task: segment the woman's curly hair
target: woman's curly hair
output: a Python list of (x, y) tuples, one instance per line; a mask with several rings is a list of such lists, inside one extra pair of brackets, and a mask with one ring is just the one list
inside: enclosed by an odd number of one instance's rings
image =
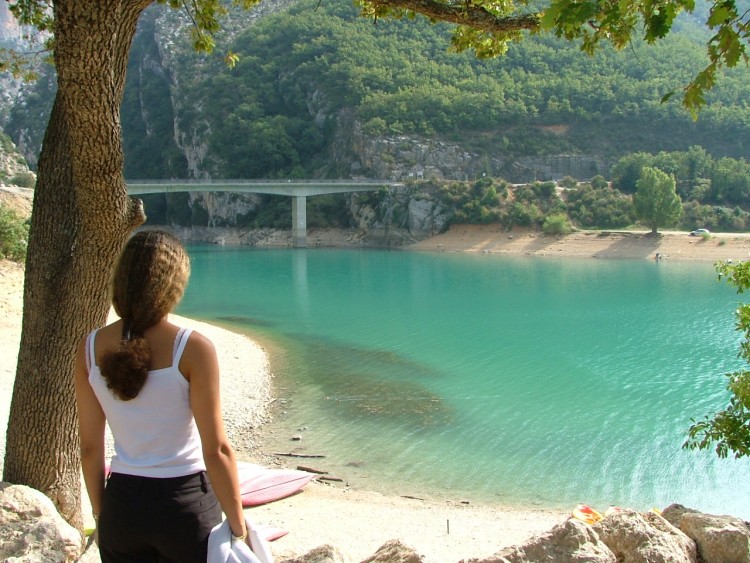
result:
[(123, 321), (122, 339), (117, 349), (105, 353), (100, 362), (100, 369), (109, 389), (120, 399), (127, 401), (136, 397), (146, 382), (151, 355), (151, 350), (143, 335), (147, 329), (167, 315), (181, 299), (190, 276), (190, 263), (188, 255), (180, 241), (168, 232), (157, 230), (144, 230), (135, 234), (126, 244), (117, 262), (112, 281), (112, 300), (115, 311)]

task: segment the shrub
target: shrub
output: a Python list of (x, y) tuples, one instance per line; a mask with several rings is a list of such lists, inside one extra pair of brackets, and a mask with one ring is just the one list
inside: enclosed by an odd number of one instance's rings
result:
[(525, 184), (516, 187), (514, 191), (515, 199), (521, 202), (530, 202), (534, 200), (536, 195), (532, 188), (529, 184)]
[(689, 201), (683, 204), (683, 216), (680, 222), (679, 226), (684, 229), (690, 231), (697, 227), (707, 228), (711, 231), (732, 232), (739, 232), (746, 231), (750, 226), (750, 213), (738, 207), (732, 208), (719, 206), (703, 205), (695, 201)]
[(388, 125), (385, 120), (380, 117), (374, 117), (364, 124), (362, 128), (363, 133), (368, 136), (380, 136), (385, 135), (388, 131)]
[(14, 261), (21, 262), (25, 260), (27, 248), (29, 230), (29, 226), (28, 222), (18, 215), (11, 209), (1, 204), (0, 205), (0, 259), (6, 258)]
[(617, 190), (608, 187), (597, 189), (588, 184), (581, 184), (578, 188), (568, 191), (567, 210), (572, 220), (582, 227), (593, 228), (621, 228), (631, 225), (634, 220), (634, 210), (630, 197), (624, 195)]
[(565, 175), (559, 182), (559, 186), (569, 189), (575, 188), (578, 184), (578, 180), (572, 177), (573, 176)]
[(592, 177), (590, 181), (591, 186), (595, 189), (603, 189), (609, 187), (608, 183), (604, 177), (600, 175), (595, 175), (597, 176)]
[(17, 186), (24, 188), (34, 188), (36, 183), (36, 179), (35, 175), (31, 172), (21, 172), (16, 175), (10, 180), (11, 184)]
[(531, 226), (538, 223), (542, 217), (542, 213), (534, 203), (514, 202), (509, 211), (509, 219), (512, 225), (527, 226)]
[(572, 229), (567, 215), (560, 213), (546, 216), (543, 225), (543, 232), (548, 235), (562, 235), (569, 234)]
[(532, 189), (538, 197), (547, 199), (552, 197), (555, 193), (556, 186), (554, 182), (549, 181), (545, 182), (539, 182), (535, 183)]

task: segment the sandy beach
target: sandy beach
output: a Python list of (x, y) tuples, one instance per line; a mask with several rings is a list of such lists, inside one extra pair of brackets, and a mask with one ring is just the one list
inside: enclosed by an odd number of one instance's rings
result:
[(613, 259), (655, 259), (657, 255), (666, 260), (714, 262), (725, 260), (747, 260), (750, 256), (750, 233), (713, 233), (706, 238), (691, 236), (686, 232), (664, 231), (653, 237), (648, 231), (577, 231), (565, 236), (549, 236), (526, 229), (518, 229), (508, 232), (495, 225), (455, 225), (446, 233), (426, 239), (407, 248), (414, 250), (441, 252), (466, 252), (520, 256)]
[[(320, 544), (335, 545), (353, 561), (362, 561), (389, 539), (400, 539), (424, 555), (427, 562), (449, 562), (471, 557), (487, 557), (503, 547), (521, 542), (565, 519), (567, 514), (552, 510), (526, 510), (489, 505), (465, 504), (460, 500), (418, 499), (391, 496), (335, 485), (312, 482), (298, 495), (248, 510), (248, 516), (258, 524), (283, 528), (290, 533), (271, 544), (277, 561), (301, 555)], [(690, 237), (685, 233), (666, 233), (654, 238), (643, 233), (577, 233), (559, 238), (524, 231), (504, 232), (493, 226), (454, 226), (449, 232), (413, 245), (410, 250), (437, 252), (477, 252), (523, 256), (638, 259), (653, 259), (658, 251), (666, 260), (696, 260), (701, 261), (740, 260), (750, 258), (750, 237), (743, 235), (713, 235), (707, 239)], [(174, 322), (195, 328), (210, 337), (216, 345), (222, 367), (222, 398), (229, 435), (241, 450), (251, 451), (258, 446), (252, 438), (265, 419), (274, 395), (272, 369), (264, 349), (247, 337), (188, 319), (174, 317)], [(3, 259), (0, 263), (0, 425), (6, 426), (20, 338), (22, 305), (23, 267)], [(243, 456), (249, 461), (269, 460), (259, 450), (257, 455)], [(4, 436), (0, 434), (0, 464), (4, 455)], [(248, 404), (254, 408), (255, 416), (247, 417)]]

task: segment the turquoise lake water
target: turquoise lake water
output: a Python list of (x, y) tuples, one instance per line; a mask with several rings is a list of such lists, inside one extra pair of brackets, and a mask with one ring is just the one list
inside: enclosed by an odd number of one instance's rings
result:
[[(299, 462), (326, 470), (357, 487), (392, 493), (549, 508), (570, 508), (581, 501), (603, 509), (613, 504), (643, 510), (676, 502), (701, 510), (750, 517), (750, 462), (681, 449), (691, 417), (697, 418), (726, 406), (725, 373), (741, 367), (733, 313), (741, 299), (728, 284), (718, 282), (712, 265), (643, 261), (567, 260), (369, 250), (290, 249), (274, 250), (192, 246), (193, 275), (179, 313), (243, 330), (272, 345), (276, 390), (282, 409), (269, 429), (264, 450), (326, 455), (326, 459)], [(293, 434), (303, 435), (301, 443), (289, 440)]]

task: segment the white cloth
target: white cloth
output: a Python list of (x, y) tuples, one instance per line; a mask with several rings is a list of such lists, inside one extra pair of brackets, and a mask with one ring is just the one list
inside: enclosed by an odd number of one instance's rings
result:
[(209, 536), (207, 555), (207, 563), (273, 563), (273, 558), (268, 543), (259, 533), (257, 528), (246, 521), (249, 533), (252, 549), (243, 541), (236, 541), (232, 539), (232, 532), (227, 520), (225, 520), (213, 528)]

